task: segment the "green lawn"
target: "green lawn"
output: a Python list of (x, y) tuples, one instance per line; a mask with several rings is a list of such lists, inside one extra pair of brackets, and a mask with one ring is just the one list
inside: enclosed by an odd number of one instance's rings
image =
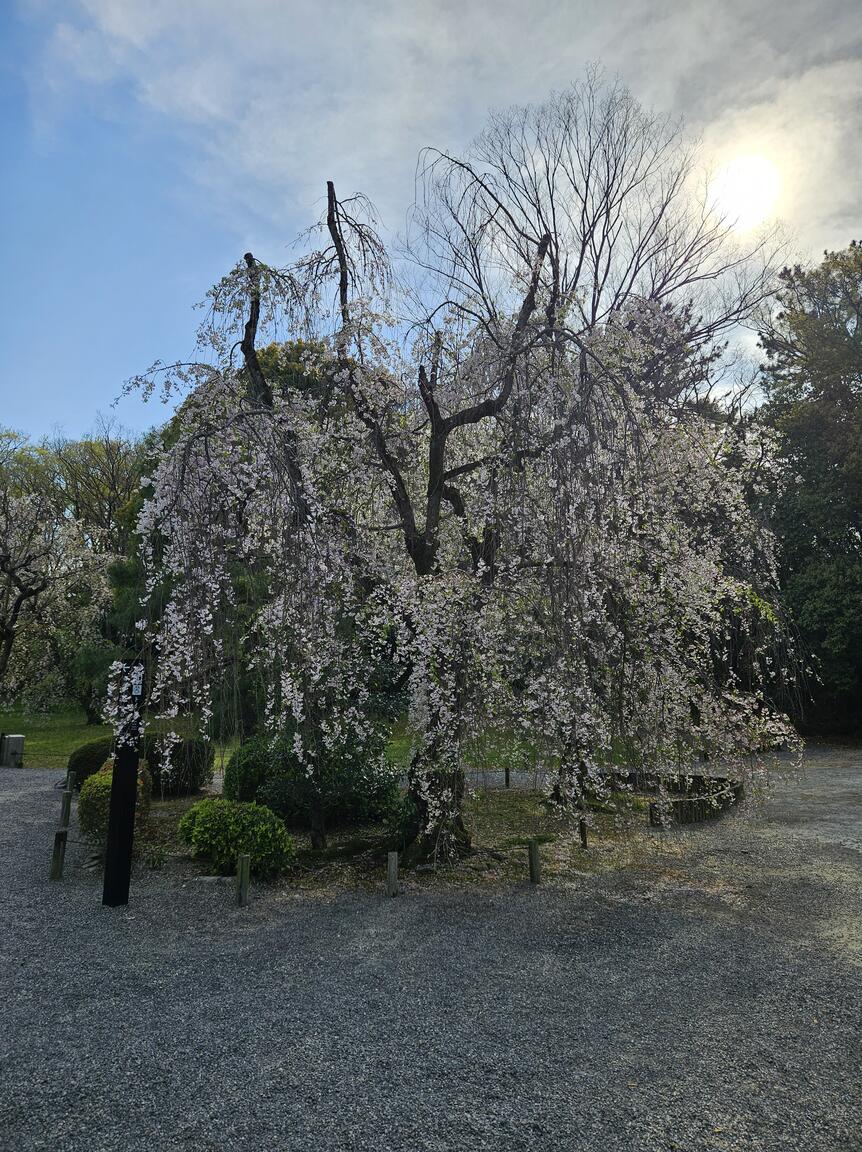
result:
[[(111, 727), (104, 725), (87, 725), (83, 710), (72, 710), (47, 713), (29, 713), (18, 710), (10, 711), (0, 711), (0, 732), (11, 734), (21, 734), (25, 735), (24, 766), (32, 768), (66, 769), (69, 755), (79, 746), (112, 734)], [(215, 745), (215, 766), (218, 771), (237, 745), (235, 741)]]
[(47, 714), (16, 711), (0, 711), (0, 731), (9, 734), (21, 734), (25, 735), (24, 766), (34, 768), (65, 769), (70, 754), (76, 747), (112, 733), (108, 726), (86, 724), (84, 710), (72, 710)]
[[(619, 804), (593, 809), (590, 819), (589, 852), (581, 850), (577, 821), (555, 815), (537, 792), (498, 789), (471, 794), (464, 808), (477, 852), (444, 882), (526, 882), (526, 842), (533, 837), (541, 844), (542, 866), (547, 876), (580, 882), (585, 872), (626, 863), (633, 850), (629, 843), (624, 854), (617, 821), (621, 813), (628, 825), (646, 828), (645, 811), (649, 801), (640, 797), (615, 797)], [(381, 880), (381, 855), (389, 832), (382, 825), (330, 830), (330, 849), (325, 853), (311, 852), (305, 832), (294, 833), (301, 851), (296, 873), (290, 883), (304, 890), (365, 887), (376, 890)], [(72, 710), (47, 714), (12, 711), (0, 712), (0, 731), (25, 735), (25, 767), (64, 770), (70, 753), (82, 744), (111, 733), (107, 726), (87, 726), (82, 712)], [(188, 856), (188, 849), (177, 834), (178, 819), (195, 800), (195, 796), (153, 802), (140, 857), (152, 867), (162, 867), (169, 856)], [(489, 732), (471, 743), (466, 758), (471, 768), (498, 767), (508, 761), (514, 768), (523, 767), (532, 759), (532, 749), (509, 734)], [(403, 721), (395, 723), (386, 751), (391, 762), (406, 771), (412, 741)], [(221, 768), (237, 742), (216, 743), (216, 769)], [(426, 876), (414, 882), (431, 883), (433, 879)]]
[[(103, 725), (86, 725), (83, 710), (72, 709), (50, 713), (30, 713), (19, 711), (0, 711), (0, 731), (25, 735), (24, 763), (26, 767), (58, 769), (65, 769), (69, 755), (80, 745), (111, 734), (111, 728)], [(465, 757), (468, 767), (475, 769), (500, 767), (507, 762), (514, 768), (530, 767), (534, 760), (534, 751), (528, 743), (508, 732), (491, 732), (469, 743)], [(394, 724), (386, 753), (391, 763), (406, 771), (409, 763), (412, 738), (403, 719)], [(215, 765), (217, 770), (222, 769), (237, 745), (236, 739), (215, 743)]]
[[(110, 727), (102, 725), (86, 725), (83, 709), (46, 713), (29, 713), (18, 710), (0, 712), (0, 732), (25, 735), (24, 766), (34, 768), (65, 769), (70, 754), (81, 745), (111, 734)], [(411, 737), (402, 724), (397, 724), (394, 730), (387, 751), (390, 760), (406, 769), (409, 758)], [(235, 739), (215, 745), (215, 765), (217, 770), (222, 768), (238, 744)]]

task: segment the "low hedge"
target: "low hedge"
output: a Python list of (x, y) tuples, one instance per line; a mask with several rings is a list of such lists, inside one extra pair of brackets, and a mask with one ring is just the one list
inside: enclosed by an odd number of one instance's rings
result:
[(284, 871), (295, 855), (295, 846), (282, 821), (269, 809), (255, 803), (229, 800), (221, 797), (210, 797), (195, 803), (182, 818), (179, 825), (180, 836), (193, 848), (195, 855), (209, 859), (219, 873), (228, 874), (236, 870), (238, 855), (249, 853), (251, 873), (272, 877)]
[[(164, 737), (156, 733), (146, 733), (141, 744), (141, 755), (150, 767), (154, 788), (157, 794), (168, 796), (188, 795), (199, 790), (212, 779), (214, 753), (212, 743), (199, 739), (182, 740), (172, 747), (168, 770), (164, 770), (165, 754)], [(78, 791), (86, 779), (96, 773), (111, 755), (114, 741), (112, 737), (103, 737), (78, 747), (69, 757), (68, 770), (74, 773)]]
[[(85, 836), (103, 847), (107, 841), (108, 827), (113, 771), (113, 761), (108, 761), (102, 769), (86, 778), (81, 788), (78, 803), (78, 818), (81, 831)], [(136, 833), (146, 821), (149, 812), (152, 789), (152, 778), (146, 763), (141, 761), (138, 771), (138, 790), (135, 814), (135, 827)]]

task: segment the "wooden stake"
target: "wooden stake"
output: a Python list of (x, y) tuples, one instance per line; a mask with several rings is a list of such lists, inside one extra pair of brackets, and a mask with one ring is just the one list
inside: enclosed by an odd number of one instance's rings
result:
[(539, 853), (539, 845), (537, 839), (531, 839), (528, 844), (528, 857), (530, 881), (531, 884), (538, 885), (541, 881), (541, 863)]
[(579, 832), (582, 850), (588, 848), (587, 827), (586, 818), (582, 817), (579, 820)]
[(389, 852), (387, 858), (386, 894), (391, 897), (399, 895), (398, 869), (398, 852)]
[(58, 828), (55, 834), (52, 858), (49, 875), (49, 880), (59, 880), (62, 878), (67, 838), (67, 828)]
[(238, 856), (237, 867), (237, 902), (239, 906), (243, 907), (248, 904), (248, 898), (250, 874), (250, 854), (244, 853)]
[(68, 788), (61, 793), (61, 803), (60, 828), (67, 828), (69, 824), (70, 820), (72, 793)]
[(510, 788), (510, 766), (507, 762), (504, 767), (504, 779), (506, 789)]
[(67, 777), (65, 786), (67, 791), (73, 792), (75, 787), (76, 779), (76, 774), (72, 771), (67, 771)]

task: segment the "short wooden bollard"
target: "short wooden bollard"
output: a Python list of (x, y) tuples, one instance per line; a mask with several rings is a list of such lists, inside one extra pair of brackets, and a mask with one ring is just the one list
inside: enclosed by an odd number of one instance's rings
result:
[(68, 828), (70, 820), (72, 793), (69, 789), (62, 791), (61, 798), (60, 828)]
[(581, 817), (579, 820), (579, 831), (581, 846), (585, 850), (588, 846), (588, 841), (587, 822), (585, 818)]
[(531, 839), (528, 843), (528, 855), (530, 883), (536, 885), (541, 882), (541, 865), (539, 853), (539, 845), (537, 839)]
[(55, 834), (52, 858), (49, 875), (49, 880), (59, 880), (62, 878), (67, 838), (67, 828), (58, 828)]
[(248, 905), (248, 900), (250, 873), (250, 854), (243, 854), (238, 855), (237, 866), (237, 904), (242, 907)]
[(387, 858), (386, 894), (391, 897), (399, 895), (398, 869), (398, 852), (389, 852)]
[(505, 788), (510, 788), (510, 767), (507, 763), (504, 767), (504, 778)]

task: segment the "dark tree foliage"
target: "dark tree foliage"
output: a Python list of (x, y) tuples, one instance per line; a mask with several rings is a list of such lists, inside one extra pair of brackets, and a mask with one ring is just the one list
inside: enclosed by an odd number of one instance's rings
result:
[(782, 434), (784, 456), (790, 472), (789, 483), (778, 509), (778, 530), (784, 542), (782, 579), (786, 601), (804, 642), (818, 664), (818, 679), (811, 684), (811, 700), (798, 720), (808, 732), (852, 732), (862, 727), (862, 245), (854, 242), (844, 251), (828, 252), (816, 268), (788, 267), (780, 275), (779, 309), (765, 326), (760, 338), (768, 358), (764, 372), (767, 400), (764, 415)]

